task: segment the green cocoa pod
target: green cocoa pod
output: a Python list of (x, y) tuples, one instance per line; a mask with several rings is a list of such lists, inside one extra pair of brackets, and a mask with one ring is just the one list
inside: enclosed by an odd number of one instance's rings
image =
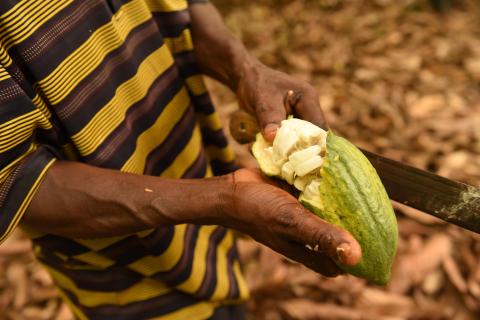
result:
[[(346, 139), (337, 136), (330, 131), (328, 133), (308, 122), (296, 118), (283, 121), (273, 144), (266, 142), (260, 134), (252, 149), (261, 169), (265, 174), (281, 178), (294, 185), (300, 192), (299, 201), (308, 209), (323, 219), (350, 232), (362, 247), (362, 260), (354, 266), (348, 266), (337, 262), (338, 266), (347, 273), (366, 279), (378, 285), (385, 285), (390, 277), (391, 267), (397, 248), (398, 234), (396, 218), (389, 198), (375, 170), (363, 153)], [(282, 139), (288, 140), (283, 144)]]

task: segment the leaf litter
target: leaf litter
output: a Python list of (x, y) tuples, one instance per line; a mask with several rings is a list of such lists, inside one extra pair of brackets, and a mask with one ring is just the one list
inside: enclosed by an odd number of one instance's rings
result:
[[(220, 8), (228, 25), (244, 42), (251, 52), (268, 65), (311, 83), (319, 90), (321, 103), (331, 127), (361, 147), (475, 186), (480, 186), (480, 37), (480, 5), (475, 0), (457, 0), (451, 9), (443, 13), (434, 12), (427, 0), (389, 0), (259, 0), (254, 2), (213, 0)], [(480, 319), (480, 236), (448, 224), (400, 204), (394, 203), (399, 223), (400, 241), (391, 281), (387, 287), (372, 286), (360, 279), (347, 275), (327, 279), (245, 238), (239, 239), (239, 247), (252, 297), (247, 304), (249, 319), (279, 320), (284, 319), (377, 319), (392, 320), (449, 319)], [(19, 231), (0, 247), (0, 319), (72, 320), (71, 313), (59, 297), (47, 272), (34, 260), (30, 243)], [(233, 94), (212, 81), (207, 81), (225, 123), (231, 112), (237, 108)], [(240, 165), (254, 167), (255, 163), (247, 148), (232, 142)]]

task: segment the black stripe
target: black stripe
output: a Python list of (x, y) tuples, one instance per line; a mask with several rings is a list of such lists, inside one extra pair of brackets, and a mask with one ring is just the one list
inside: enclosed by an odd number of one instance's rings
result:
[(27, 139), (23, 142), (8, 150), (2, 153), (1, 152), (0, 161), (0, 168), (3, 168), (2, 169), (8, 165), (22, 155), (29, 149), (33, 139), (29, 138), (30, 139)]
[[(9, 113), (17, 114), (13, 109), (15, 105), (18, 105), (20, 110), (17, 111), (19, 115), (27, 112), (33, 110), (34, 106), (31, 101), (22, 89), (11, 77), (0, 82), (0, 105), (1, 103), (0, 112), (0, 116), (3, 112), (7, 113), (7, 118)], [(9, 121), (2, 118), (2, 122)], [(10, 104), (13, 104), (13, 107), (9, 107)], [(25, 103), (25, 106), (20, 105)]]
[(228, 268), (229, 287), (228, 299), (236, 299), (240, 298), (240, 293), (236, 277), (235, 276), (233, 268), (233, 265), (235, 261), (239, 261), (238, 252), (237, 253), (236, 243), (234, 243), (230, 249), (227, 254)]
[(0, 210), (0, 236), (6, 232), (8, 227), (16, 215), (17, 211), (32, 187), (38, 178), (41, 172), (54, 156), (45, 148), (40, 147), (40, 148), (30, 155), (24, 160), (19, 168), (12, 185), (10, 189), (4, 191), (8, 191), (8, 194)]
[[(111, 21), (112, 17), (102, 0), (97, 0), (94, 6), (89, 3), (82, 3), (82, 1), (75, 1), (69, 6), (57, 14), (54, 18), (47, 21), (33, 34), (27, 39), (20, 44), (10, 49), (9, 53), (18, 64), (30, 83), (34, 83), (44, 78), (48, 75), (63, 61), (87, 40), (97, 29)], [(59, 22), (63, 20), (68, 16), (73, 17), (83, 11), (82, 7), (88, 7), (88, 13), (86, 14), (67, 30), (67, 34), (60, 37), (53, 42), (49, 44), (47, 48), (42, 48), (41, 43), (41, 37), (47, 33), (51, 33), (53, 29), (59, 26)], [(23, 62), (30, 57), (25, 51), (38, 46), (41, 53), (39, 56), (28, 62)], [(69, 38), (65, 42), (65, 36)], [(60, 31), (55, 34), (64, 32)]]
[(206, 145), (213, 145), (219, 148), (224, 148), (228, 145), (228, 141), (222, 129), (216, 130), (212, 130), (206, 127), (202, 127), (201, 130), (202, 136)]
[(150, 299), (132, 303), (123, 306), (113, 305), (108, 305), (93, 307), (86, 307), (79, 304), (78, 298), (66, 290), (64, 290), (69, 298), (84, 312), (89, 319), (96, 320), (134, 320), (145, 319), (165, 315), (200, 302), (191, 296), (179, 291), (173, 291), (164, 295)]
[[(98, 67), (80, 82), (76, 88), (54, 109), (67, 127), (70, 135), (73, 135), (80, 131), (92, 118), (103, 107), (110, 101), (117, 91), (118, 86), (134, 76), (137, 72), (140, 65), (146, 57), (157, 49), (162, 46), (162, 39), (154, 34), (148, 37), (143, 38), (142, 36), (147, 34), (146, 30), (153, 27), (147, 22), (136, 28), (134, 32), (130, 33), (126, 41), (117, 49), (109, 53)], [(111, 70), (110, 62), (116, 58), (122, 63)], [(89, 87), (94, 89), (84, 93), (81, 89)], [(81, 104), (77, 105), (78, 99), (81, 99)], [(138, 43), (137, 45), (132, 45), (132, 42)], [(101, 77), (101, 80), (97, 79), (97, 75)], [(141, 43), (137, 42), (141, 38)]]
[(84, 158), (85, 162), (99, 166), (110, 168), (120, 169), (125, 162), (136, 149), (138, 136), (153, 125), (168, 104), (180, 91), (183, 87), (183, 83), (178, 75), (175, 67), (172, 67), (155, 80), (144, 98), (132, 105), (128, 110), (122, 123), (120, 123), (97, 149), (90, 155)]
[(187, 229), (184, 235), (184, 246), (181, 257), (175, 266), (170, 270), (162, 272), (159, 272), (151, 276), (152, 278), (161, 280), (172, 288), (188, 279), (193, 267), (193, 258), (198, 238), (199, 230), (200, 226), (191, 225), (187, 225)]
[(2, 15), (4, 14), (11, 9), (16, 5), (18, 4), (18, 0), (3, 0), (1, 1), (0, 2), (0, 15)]
[(195, 126), (195, 118), (191, 109), (191, 107), (185, 114), (181, 121), (179, 122), (166, 139), (164, 143), (155, 149), (148, 155), (147, 160), (148, 165), (145, 168), (149, 170), (147, 174), (158, 176), (167, 168), (172, 164), (178, 155), (185, 147), (192, 137)]
[(185, 29), (189, 27), (190, 23), (190, 15), (188, 9), (183, 10), (170, 12), (153, 12), (153, 17), (159, 28), (163, 36), (172, 38), (180, 36)]
[(207, 251), (206, 266), (205, 275), (202, 284), (198, 290), (195, 294), (195, 296), (204, 299), (209, 299), (213, 293), (215, 288), (217, 284), (217, 274), (216, 270), (217, 264), (217, 249), (219, 244), (227, 234), (227, 229), (222, 227), (218, 227), (211, 235), (209, 242), (209, 246)]
[(210, 96), (208, 92), (201, 95), (196, 96), (192, 95), (191, 96), (192, 103), (194, 106), (195, 111), (201, 113), (205, 115), (210, 115), (214, 113), (215, 109), (210, 98)]
[(193, 51), (186, 51), (174, 55), (174, 58), (177, 65), (183, 78), (186, 79), (192, 76), (197, 75), (201, 75), (202, 73), (197, 63), (195, 55)]
[(22, 94), (21, 88), (10, 79), (0, 82), (0, 118), (3, 124), (15, 118), (23, 115), (32, 111), (36, 109), (35, 106), (29, 98), (24, 94)]
[(234, 171), (240, 169), (240, 167), (234, 162), (236, 161), (228, 162), (222, 162), (218, 160), (214, 160), (210, 161), (214, 175), (223, 175)]
[(80, 265), (87, 266), (94, 269), (95, 267), (78, 260), (72, 259), (65, 261), (54, 260), (49, 257), (43, 259), (40, 255), (39, 259), (45, 264), (62, 273), (75, 283), (76, 286), (80, 289), (102, 292), (115, 292), (127, 289), (143, 279), (144, 276), (134, 271), (121, 266), (114, 265), (104, 269), (100, 268), (91, 270), (91, 269), (84, 270), (72, 269), (71, 267)]
[(71, 239), (53, 235), (47, 235), (33, 240), (34, 244), (39, 246), (46, 252), (57, 252), (70, 257), (76, 255), (85, 253), (91, 251), (90, 249)]
[(145, 238), (140, 238), (135, 235), (128, 237), (117, 242), (110, 246), (99, 251), (99, 254), (106, 256), (120, 265), (127, 265), (147, 255), (155, 256), (162, 255), (169, 246), (174, 234), (174, 227), (169, 227), (155, 230)]
[(202, 146), (202, 148), (196, 159), (192, 165), (186, 170), (182, 176), (182, 180), (183, 179), (204, 178), (206, 174), (207, 170), (207, 160), (205, 154), (205, 150)]

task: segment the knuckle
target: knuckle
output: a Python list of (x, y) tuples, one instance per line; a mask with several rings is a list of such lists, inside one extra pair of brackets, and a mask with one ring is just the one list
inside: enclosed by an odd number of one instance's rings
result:
[(299, 222), (296, 216), (296, 211), (298, 211), (298, 209), (296, 205), (288, 203), (279, 206), (276, 211), (275, 216), (275, 220), (276, 224), (284, 228), (296, 228), (299, 226)]

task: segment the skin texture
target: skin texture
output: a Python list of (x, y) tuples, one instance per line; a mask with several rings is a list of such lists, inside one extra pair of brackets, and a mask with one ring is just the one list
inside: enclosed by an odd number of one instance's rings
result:
[[(122, 235), (155, 227), (162, 227), (185, 223), (222, 225), (241, 231), (289, 258), (299, 262), (324, 275), (332, 276), (340, 273), (333, 260), (352, 265), (358, 262), (362, 256), (360, 246), (349, 233), (327, 223), (304, 209), (295, 198), (256, 171), (242, 169), (232, 174), (209, 179), (177, 180), (130, 174), (90, 166), (74, 162), (56, 161), (48, 171), (24, 216), (22, 223), (30, 228), (66, 237), (81, 238), (86, 237), (91, 238)], [(268, 68), (249, 55), (241, 43), (233, 37), (224, 25), (218, 13), (211, 4), (199, 4), (191, 6), (193, 37), (198, 61), (204, 72), (225, 84), (237, 93), (242, 107), (257, 115), (267, 139), (273, 139), (276, 129), (287, 113), (294, 112), (305, 119), (324, 126), (324, 121), (318, 101), (318, 96), (313, 88), (286, 75)], [(285, 94), (290, 90), (295, 90), (295, 96), (285, 99)], [(306, 248), (306, 243), (314, 247), (318, 245), (319, 251), (312, 251)]]

